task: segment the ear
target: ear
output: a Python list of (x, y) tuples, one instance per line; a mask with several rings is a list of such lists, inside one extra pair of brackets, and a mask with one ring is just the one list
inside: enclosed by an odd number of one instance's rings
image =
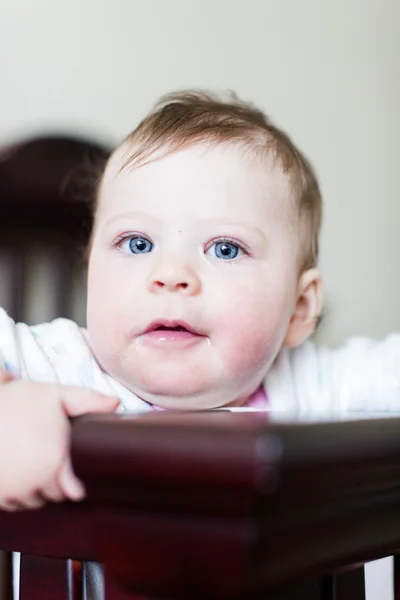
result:
[(322, 293), (321, 276), (318, 270), (313, 268), (302, 273), (299, 279), (297, 290), (297, 297), (294, 311), (291, 318), (283, 345), (289, 347), (297, 347), (307, 339), (314, 331), (321, 313), (322, 307)]

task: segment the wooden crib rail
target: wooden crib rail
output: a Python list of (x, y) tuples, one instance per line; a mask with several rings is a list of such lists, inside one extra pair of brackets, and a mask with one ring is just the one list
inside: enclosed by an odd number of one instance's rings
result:
[(169, 599), (254, 598), (357, 600), (364, 597), (363, 582), (357, 570), (346, 570), (346, 566), (396, 553), (400, 545), (400, 418), (308, 423), (278, 423), (266, 413), (220, 413), (153, 413), (140, 416), (115, 415), (82, 417), (73, 422), (72, 452), (75, 471), (87, 485), (88, 500), (80, 504), (51, 505), (41, 510), (0, 514), (0, 548), (23, 552), (21, 572), (21, 600), (80, 599), (79, 563), (59, 559), (94, 560), (105, 564), (106, 600), (144, 597)]

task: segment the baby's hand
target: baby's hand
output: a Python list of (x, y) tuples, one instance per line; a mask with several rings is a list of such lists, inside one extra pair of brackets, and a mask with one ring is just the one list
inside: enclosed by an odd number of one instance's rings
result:
[(6, 371), (0, 369), (0, 509), (9, 510), (40, 507), (47, 501), (59, 502), (66, 499), (73, 500), (82, 500), (86, 494), (82, 483), (73, 472), (70, 459), (70, 425), (68, 417), (97, 412), (111, 412), (118, 406), (118, 399), (105, 396), (84, 388), (23, 381), (11, 381)]

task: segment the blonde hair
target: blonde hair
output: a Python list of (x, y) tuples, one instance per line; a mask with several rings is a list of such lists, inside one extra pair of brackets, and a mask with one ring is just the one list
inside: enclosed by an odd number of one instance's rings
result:
[(302, 271), (316, 265), (318, 258), (318, 241), (322, 215), (322, 200), (316, 176), (312, 167), (302, 152), (296, 147), (287, 134), (275, 126), (265, 114), (251, 104), (240, 101), (234, 94), (224, 100), (210, 93), (193, 90), (173, 93), (161, 98), (152, 111), (145, 117), (134, 131), (128, 135), (117, 149), (126, 148), (122, 163), (121, 170), (131, 166), (138, 167), (198, 143), (207, 142), (212, 144), (235, 143), (247, 150), (253, 151), (257, 156), (272, 155), (289, 178), (297, 211), (297, 217), (300, 230), (300, 267)]

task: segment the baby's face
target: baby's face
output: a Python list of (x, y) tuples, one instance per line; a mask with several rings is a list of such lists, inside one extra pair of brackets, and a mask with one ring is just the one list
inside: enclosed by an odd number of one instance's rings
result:
[(101, 189), (89, 268), (87, 322), (92, 348), (97, 359), (106, 372), (143, 399), (166, 408), (201, 409), (243, 402), (258, 387), (283, 343), (296, 302), (297, 278), (297, 242), (290, 221), (289, 181), (277, 166), (256, 160), (236, 147), (197, 145), (138, 168), (129, 168), (119, 171), (124, 155), (122, 150), (115, 154), (107, 168)]

